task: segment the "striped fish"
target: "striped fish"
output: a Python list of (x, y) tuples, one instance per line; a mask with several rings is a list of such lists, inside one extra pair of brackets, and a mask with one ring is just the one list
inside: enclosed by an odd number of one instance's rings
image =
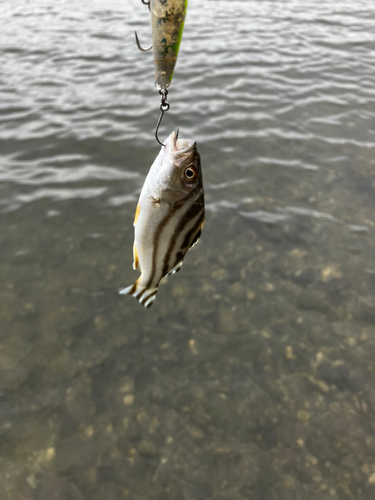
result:
[(194, 140), (178, 139), (178, 133), (172, 132), (153, 164), (147, 176), (142, 189), (136, 211), (134, 223), (135, 233), (133, 252), (134, 257), (133, 268), (141, 271), (141, 277), (133, 284), (119, 293), (133, 295), (145, 307), (151, 306), (156, 296), (160, 280), (164, 277), (180, 270), (187, 251), (198, 242), (204, 223), (204, 193), (200, 157)]

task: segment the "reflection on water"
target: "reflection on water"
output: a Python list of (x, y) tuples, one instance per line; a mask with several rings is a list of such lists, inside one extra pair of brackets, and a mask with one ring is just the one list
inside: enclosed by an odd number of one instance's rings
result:
[(158, 116), (159, 96), (154, 88), (151, 55), (138, 52), (132, 35), (135, 28), (147, 45), (150, 15), (139, 0), (77, 3), (68, 0), (29, 2), (7, 0), (2, 3), (0, 102), (0, 282), (0, 497), (7, 500), (200, 499), (313, 500), (319, 499), (370, 500), (375, 498), (375, 276), (374, 55), (374, 5), (367, 0), (320, 4), (306, 1), (190, 1), (183, 41), (170, 94), (171, 109), (162, 126), (162, 136), (179, 127), (183, 136), (197, 138), (205, 178), (207, 218), (200, 244), (188, 254), (183, 270), (160, 288), (157, 303), (147, 312), (132, 300), (119, 296), (117, 290), (135, 280), (132, 268), (133, 216), (141, 185), (158, 149), (152, 134)]

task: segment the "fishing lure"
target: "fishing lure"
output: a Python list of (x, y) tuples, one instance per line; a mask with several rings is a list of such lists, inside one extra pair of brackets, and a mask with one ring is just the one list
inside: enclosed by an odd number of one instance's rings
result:
[(152, 38), (153, 44), (146, 48), (142, 48), (137, 34), (135, 31), (136, 42), (140, 50), (147, 51), (153, 49), (153, 53), (155, 70), (155, 84), (161, 96), (161, 103), (160, 107), (161, 113), (156, 127), (155, 136), (159, 144), (164, 145), (158, 138), (158, 130), (162, 119), (165, 112), (169, 110), (170, 106), (167, 100), (168, 88), (172, 81), (182, 36), (187, 8), (188, 0), (150, 0), (146, 1), (142, 0), (142, 3), (148, 6), (151, 13)]
[(195, 141), (184, 139), (178, 139), (178, 131), (171, 133), (152, 166), (145, 180), (138, 203), (134, 220), (135, 234), (133, 250), (133, 268), (141, 271), (141, 275), (134, 284), (119, 292), (132, 295), (145, 307), (151, 306), (156, 296), (160, 280), (164, 277), (180, 270), (185, 256), (189, 249), (197, 243), (202, 231), (205, 217), (203, 181), (200, 160)]

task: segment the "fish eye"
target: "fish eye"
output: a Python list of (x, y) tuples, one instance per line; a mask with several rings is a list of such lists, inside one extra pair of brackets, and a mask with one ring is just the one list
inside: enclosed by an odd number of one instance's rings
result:
[(189, 165), (186, 169), (184, 174), (186, 178), (186, 179), (191, 180), (195, 179), (197, 175), (197, 171), (195, 167), (193, 165)]

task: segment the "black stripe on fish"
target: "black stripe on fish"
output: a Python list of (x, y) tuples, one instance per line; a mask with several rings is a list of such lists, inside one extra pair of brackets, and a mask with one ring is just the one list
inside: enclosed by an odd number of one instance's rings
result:
[(154, 296), (149, 299), (152, 301), (147, 304), (146, 302), (145, 307), (147, 308), (151, 307), (155, 299), (155, 297), (156, 293)]
[(146, 292), (150, 290), (145, 290), (145, 292), (143, 298), (140, 300), (139, 301), (142, 305), (146, 305), (144, 304), (152, 297), (156, 295), (157, 291), (158, 290), (152, 290), (147, 296), (147, 293)]
[(155, 300), (158, 289), (156, 286), (156, 288), (146, 289), (140, 284), (138, 279), (134, 284), (124, 289), (119, 292), (121, 294), (128, 294), (133, 296), (142, 304), (146, 307), (150, 307)]
[[(203, 210), (204, 212), (204, 198), (203, 193), (198, 200), (193, 204), (181, 218), (172, 236), (166, 255), (164, 259), (162, 275), (164, 276), (168, 273), (169, 269), (169, 262), (172, 252), (175, 247), (177, 240), (187, 223), (192, 219), (198, 215)], [(201, 217), (200, 220), (201, 223)]]
[(182, 201), (181, 203), (176, 203), (171, 209), (165, 217), (160, 222), (155, 232), (155, 235), (153, 243), (152, 269), (151, 272), (150, 277), (145, 287), (146, 288), (150, 288), (154, 278), (156, 272), (156, 268), (158, 245), (161, 234), (163, 229), (174, 215), (183, 205)]
[(178, 272), (179, 272), (183, 264), (183, 259), (185, 254), (183, 252), (179, 252), (177, 255), (177, 257), (174, 265), (171, 269), (167, 274), (167, 276), (169, 276)]
[(190, 248), (192, 248), (199, 240), (202, 233), (202, 229), (200, 228), (194, 237), (190, 245)]
[(176, 259), (175, 263), (173, 267), (174, 267), (181, 261), (182, 261), (185, 255), (185, 253), (180, 251), (180, 252), (177, 253)]
[(143, 289), (140, 289), (138, 292), (133, 294), (136, 299), (141, 302), (142, 296), (145, 292), (147, 290)]
[[(181, 246), (182, 250), (188, 247), (191, 248), (198, 240), (201, 234), (202, 230), (201, 226), (204, 221), (205, 215), (203, 211), (202, 217), (200, 217), (198, 221), (192, 229), (187, 233), (183, 242)], [(191, 242), (191, 240), (193, 236), (193, 240)]]

